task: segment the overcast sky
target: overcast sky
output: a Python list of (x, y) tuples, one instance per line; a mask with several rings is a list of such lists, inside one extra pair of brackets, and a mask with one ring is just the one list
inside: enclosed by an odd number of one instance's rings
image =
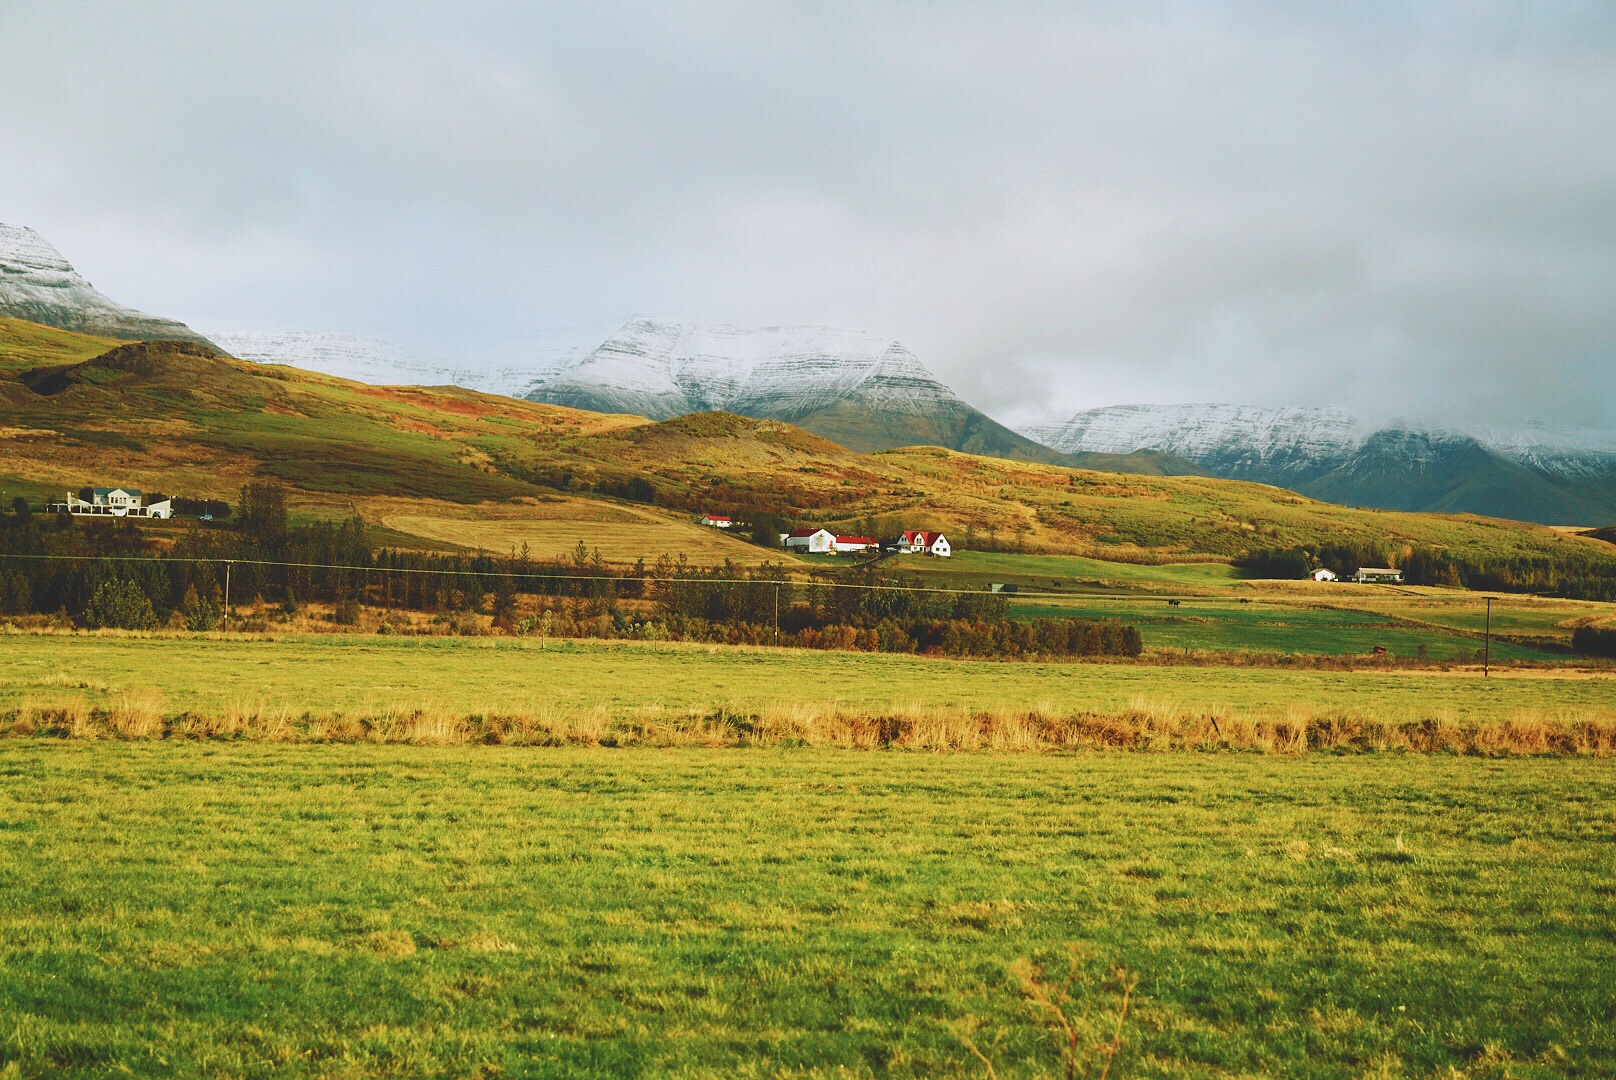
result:
[(1340, 403), (1383, 418), (1616, 425), (1616, 6), (1607, 2), (1301, 3), (691, 3), (193, 3), (0, 0), (0, 221), (35, 226), (116, 301), (211, 327), (356, 331), (427, 353), (509, 362), (552, 329), (642, 314), (748, 325), (829, 324), (898, 337), (968, 400), (1011, 422), (1122, 402)]

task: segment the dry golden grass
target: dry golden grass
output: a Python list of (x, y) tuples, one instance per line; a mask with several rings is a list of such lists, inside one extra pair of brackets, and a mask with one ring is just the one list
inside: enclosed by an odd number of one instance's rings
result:
[(623, 565), (644, 557), (649, 563), (664, 553), (674, 558), (682, 554), (696, 564), (718, 564), (728, 559), (747, 567), (782, 558), (783, 552), (760, 548), (732, 535), (696, 523), (691, 516), (570, 497), (552, 500), (528, 500), (515, 504), (462, 507), (447, 503), (437, 504), (422, 512), (419, 502), (409, 510), (386, 510), (379, 519), (388, 528), (428, 540), (451, 543), (503, 554), (526, 547), (534, 558), (546, 559), (569, 556), (581, 540), (591, 552), (598, 549), (603, 559)]
[(1379, 753), (1441, 753), (1492, 756), (1608, 756), (1616, 752), (1616, 720), (1573, 711), (1521, 710), (1505, 719), (1469, 724), (1440, 710), (1416, 720), (1385, 720), (1293, 706), (1280, 715), (1250, 715), (1227, 709), (1193, 709), (1138, 698), (1120, 712), (1061, 712), (1048, 707), (970, 709), (916, 704), (873, 710), (807, 700), (754, 710), (646, 707), (630, 708), (471, 710), (440, 704), (388, 703), (354, 711), (319, 714), (238, 702), (216, 714), (164, 716), (156, 693), (137, 691), (120, 695), (110, 707), (90, 707), (81, 695), (40, 696), (23, 700), (0, 728), (14, 735), (41, 735), (78, 739), (109, 737), (394, 744), (445, 746), (476, 744), (701, 747), (803, 747), (943, 753), (1028, 753), (1097, 750), (1138, 752)]

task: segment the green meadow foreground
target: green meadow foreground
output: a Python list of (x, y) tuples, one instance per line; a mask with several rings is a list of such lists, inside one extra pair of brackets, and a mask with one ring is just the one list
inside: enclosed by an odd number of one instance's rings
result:
[(255, 639), (10, 635), (0, 638), (0, 721), (29, 709), (95, 710), (133, 701), (134, 711), (169, 717), (372, 716), (425, 710), (458, 716), (508, 714), (563, 720), (650, 722), (718, 712), (852, 710), (867, 713), (902, 710), (1140, 713), (1161, 717), (1194, 714), (1274, 720), (1345, 716), (1399, 723), (1430, 720), (1457, 725), (1508, 722), (1616, 722), (1616, 668), (1503, 669), (1484, 681), (1478, 670), (1426, 671), (1368, 667), (1358, 671), (1115, 663), (1007, 663), (862, 653), (669, 644), (481, 638), (390, 638), (333, 635)]
[(0, 744), (0, 1076), (985, 1076), (966, 1038), (1007, 1078), (1063, 1071), (1026, 988), (1040, 964), (1058, 983), (1073, 947), (1081, 959), (1070, 1014), (1091, 1010), (1093, 1041), (1109, 1035), (1118, 999), (1112, 967), (1138, 977), (1112, 1076), (1609, 1076), (1616, 1072), (1615, 769), (1608, 758), (1481, 759), (1442, 755), (928, 754), (785, 749), (440, 747), (12, 739)]

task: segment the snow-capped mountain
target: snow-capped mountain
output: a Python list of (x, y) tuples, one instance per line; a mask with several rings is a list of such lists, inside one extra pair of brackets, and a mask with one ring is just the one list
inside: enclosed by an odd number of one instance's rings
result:
[(590, 354), (558, 364), (538, 377), (529, 399), (590, 410), (632, 413), (661, 420), (696, 411), (722, 410), (753, 417), (785, 420), (857, 450), (872, 451), (907, 445), (937, 445), (984, 454), (1042, 461), (1066, 461), (1065, 457), (1002, 426), (961, 400), (898, 341), (865, 332), (818, 327), (775, 327), (752, 329), (634, 317)]
[(692, 412), (718, 410), (788, 419), (814, 412), (853, 396), (889, 411), (922, 414), (943, 402), (959, 401), (901, 342), (862, 332), (816, 327), (742, 328), (635, 318), (589, 354), (542, 374), (530, 394), (534, 399), (600, 411), (630, 412), (660, 420)]
[(486, 392), (518, 396), (531, 380), (531, 374), (511, 367), (473, 368), (421, 357), (383, 340), (351, 334), (310, 331), (256, 332), (223, 330), (210, 332), (213, 340), (225, 351), (238, 358), (258, 362), (284, 364), (352, 380), (381, 385), (457, 385)]
[(31, 228), (0, 224), (0, 315), (23, 319), (63, 329), (128, 340), (154, 339), (181, 340), (212, 344), (205, 338), (178, 321), (151, 316), (118, 304), (98, 291), (74, 269), (65, 257)]
[(381, 385), (454, 385), (489, 393), (523, 398), (533, 387), (540, 374), (588, 355), (609, 332), (612, 326), (598, 326), (557, 333), (522, 348), (523, 362), (477, 362), (455, 361), (414, 353), (382, 339), (347, 333), (316, 331), (249, 331), (208, 326), (209, 336), (225, 351), (241, 359), (287, 365), (362, 382)]
[(1127, 453), (1146, 448), (1163, 451), (1229, 474), (1307, 474), (1321, 461), (1336, 459), (1360, 446), (1368, 434), (1355, 416), (1341, 408), (1266, 408), (1232, 405), (1121, 405), (1080, 412), (1064, 423), (1023, 428), (1023, 435), (1065, 452)]
[(1081, 412), (1062, 424), (1026, 427), (1024, 435), (1068, 453), (1090, 452), (1121, 453), (1150, 448), (1184, 458), (1221, 477), (1274, 484), (1333, 501), (1393, 509), (1471, 512), (1574, 525), (1616, 519), (1616, 433), (1535, 425), (1514, 429), (1453, 430), (1405, 425), (1374, 427), (1341, 408), (1265, 408), (1211, 404), (1115, 406)]

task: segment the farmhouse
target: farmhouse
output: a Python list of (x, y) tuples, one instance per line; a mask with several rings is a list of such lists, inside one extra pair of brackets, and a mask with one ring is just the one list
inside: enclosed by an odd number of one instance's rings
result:
[(896, 550), (902, 553), (925, 554), (940, 557), (951, 557), (951, 548), (945, 536), (939, 532), (915, 531), (905, 531), (895, 545)]
[(719, 515), (708, 513), (703, 515), (702, 524), (711, 527), (727, 529), (732, 527), (732, 518), (728, 515)]
[(1321, 568), (1312, 572), (1311, 576), (1313, 581), (1320, 582), (1332, 582), (1338, 580), (1338, 576), (1332, 571), (1326, 568)]
[(1400, 584), (1404, 581), (1402, 571), (1392, 568), (1382, 568), (1360, 567), (1351, 577), (1352, 582), (1363, 583)]
[(137, 489), (107, 488), (93, 488), (91, 500), (82, 500), (72, 491), (67, 492), (65, 501), (46, 505), (47, 512), (67, 512), (74, 515), (102, 515), (120, 517), (147, 517), (157, 519), (166, 519), (172, 516), (171, 500), (163, 500), (147, 505), (143, 501), (143, 493)]

